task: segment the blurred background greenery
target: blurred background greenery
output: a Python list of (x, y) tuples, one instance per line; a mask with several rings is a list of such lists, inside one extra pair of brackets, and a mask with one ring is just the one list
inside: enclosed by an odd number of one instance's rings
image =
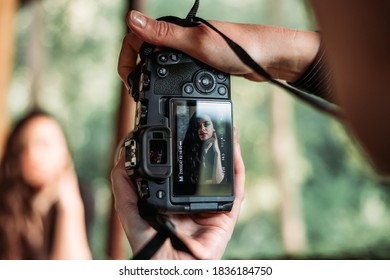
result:
[[(234, 124), (238, 131), (246, 168), (246, 196), (238, 223), (224, 257), (237, 259), (322, 258), (388, 258), (390, 223), (389, 190), (379, 183), (357, 147), (348, 135), (341, 124), (290, 97), (286, 92), (281, 91), (266, 83), (255, 83), (236, 77), (232, 79), (232, 92), (234, 107)], [(109, 175), (115, 137), (115, 123), (121, 87), (121, 81), (115, 69), (122, 39), (126, 31), (124, 21), (129, 2), (122, 0), (83, 0), (42, 0), (23, 5), (17, 13), (16, 30), (16, 60), (8, 98), (8, 103), (13, 121), (24, 114), (29, 107), (33, 95), (39, 105), (57, 117), (66, 131), (79, 175), (91, 184), (96, 200), (96, 220), (91, 242), (94, 259), (107, 259), (106, 248), (111, 200)], [(236, 22), (269, 24), (301, 29), (317, 30), (311, 10), (304, 0), (202, 0), (198, 14), (202, 18)], [(192, 0), (140, 0), (144, 12), (152, 17), (168, 15), (185, 16), (193, 4)], [(129, 248), (125, 240), (122, 246)]]

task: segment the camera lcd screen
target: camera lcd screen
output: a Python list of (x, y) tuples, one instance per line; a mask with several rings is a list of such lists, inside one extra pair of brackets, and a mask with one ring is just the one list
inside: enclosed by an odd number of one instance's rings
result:
[(231, 102), (191, 101), (175, 100), (173, 103), (173, 137), (174, 153), (177, 159), (174, 159), (174, 173), (173, 196), (229, 196), (233, 195), (233, 156), (232, 123)]

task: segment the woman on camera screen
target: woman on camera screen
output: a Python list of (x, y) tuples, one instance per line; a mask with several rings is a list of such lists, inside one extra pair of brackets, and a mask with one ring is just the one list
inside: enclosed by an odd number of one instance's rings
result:
[(192, 184), (217, 184), (221, 183), (224, 177), (224, 174), (222, 166), (221, 154), (215, 126), (210, 116), (206, 114), (198, 114), (195, 112), (191, 118), (189, 124), (183, 143), (184, 167), (187, 181)]

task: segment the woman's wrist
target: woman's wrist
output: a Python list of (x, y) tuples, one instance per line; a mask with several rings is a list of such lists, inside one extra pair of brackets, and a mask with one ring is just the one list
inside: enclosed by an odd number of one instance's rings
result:
[(320, 44), (320, 36), (317, 32), (309, 31), (301, 31), (290, 29), (283, 29), (283, 34), (284, 38), (280, 40), (279, 45), (274, 48), (275, 50), (274, 57), (267, 68), (269, 72), (274, 78), (284, 80), (288, 82), (293, 82), (299, 79), (310, 65), (318, 52)]

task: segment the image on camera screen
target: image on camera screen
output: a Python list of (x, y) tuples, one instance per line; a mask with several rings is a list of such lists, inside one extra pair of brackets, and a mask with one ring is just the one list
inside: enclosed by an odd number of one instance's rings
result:
[(173, 131), (174, 131), (173, 140), (175, 147), (174, 174), (173, 195), (178, 196), (229, 196), (233, 194), (232, 153), (233, 155), (232, 131), (231, 102), (184, 101), (180, 100), (173, 103), (173, 114), (174, 118)]
[(167, 144), (165, 140), (150, 140), (149, 153), (149, 160), (151, 164), (166, 164), (167, 162)]

